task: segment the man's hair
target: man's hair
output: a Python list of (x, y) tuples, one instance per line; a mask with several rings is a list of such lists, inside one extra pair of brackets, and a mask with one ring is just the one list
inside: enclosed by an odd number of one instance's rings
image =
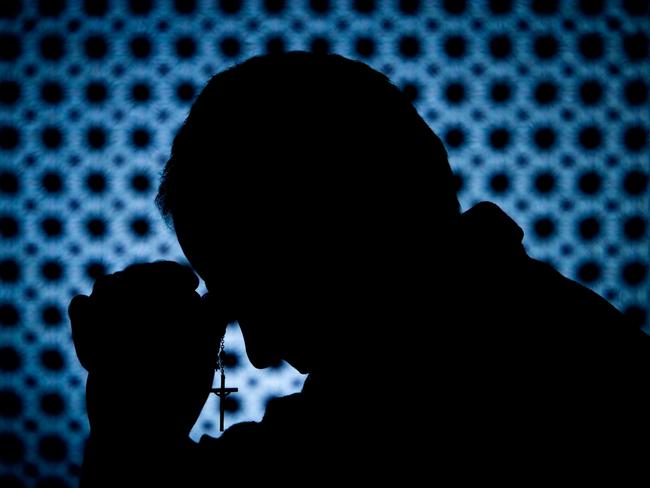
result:
[(232, 217), (231, 223), (241, 222), (256, 215), (305, 219), (304, 211), (310, 213), (309, 219), (326, 216), (340, 223), (350, 217), (358, 222), (371, 221), (379, 212), (385, 224), (391, 220), (412, 221), (408, 216), (425, 216), (426, 220), (457, 214), (459, 210), (452, 174), (443, 144), (422, 119), (405, 95), (385, 76), (362, 63), (336, 55), (320, 55), (302, 51), (254, 57), (211, 78), (194, 103), (185, 122), (174, 139), (170, 158), (164, 170), (156, 202), (166, 220), (172, 223), (179, 218), (188, 218), (205, 209), (219, 209), (223, 218)]

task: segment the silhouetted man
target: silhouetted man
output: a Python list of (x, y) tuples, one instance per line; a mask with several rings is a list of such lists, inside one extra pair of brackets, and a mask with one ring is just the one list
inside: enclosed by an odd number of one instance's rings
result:
[[(404, 486), (451, 477), (459, 484), (466, 479), (536, 479), (593, 475), (633, 457), (630, 447), (642, 431), (647, 385), (647, 336), (624, 322), (620, 313), (601, 297), (525, 255), (522, 230), (495, 205), (485, 202), (461, 214), (445, 148), (401, 92), (382, 75), (365, 65), (338, 56), (291, 53), (253, 58), (210, 79), (175, 138), (156, 202), (174, 229), (191, 267), (205, 280), (209, 293), (203, 299), (196, 293), (197, 279), (189, 269), (169, 262), (138, 265), (98, 280), (90, 297), (75, 297), (70, 308), (74, 340), (81, 363), (89, 371), (87, 400), (91, 431), (82, 477), (87, 485), (170, 482), (185, 486), (239, 481), (312, 485), (338, 475), (370, 483), (395, 479)], [(301, 393), (270, 402), (262, 422), (233, 425), (221, 438), (192, 443), (187, 436), (210, 390), (219, 340), (228, 322), (239, 321), (251, 363), (262, 369), (283, 359), (309, 376)]]

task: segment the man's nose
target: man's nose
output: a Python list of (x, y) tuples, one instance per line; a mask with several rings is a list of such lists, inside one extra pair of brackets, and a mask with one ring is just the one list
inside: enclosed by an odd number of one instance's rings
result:
[(277, 339), (269, 328), (264, 327), (252, 320), (240, 319), (239, 324), (241, 329), (245, 344), (247, 356), (255, 368), (262, 369), (278, 365), (282, 362), (281, 352), (277, 344)]

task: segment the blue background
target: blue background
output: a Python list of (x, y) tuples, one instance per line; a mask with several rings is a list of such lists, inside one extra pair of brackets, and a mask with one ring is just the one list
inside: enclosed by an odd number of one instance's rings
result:
[[(153, 204), (158, 177), (169, 153), (171, 141), (198, 91), (212, 74), (252, 55), (277, 50), (298, 49), (335, 52), (364, 61), (383, 72), (407, 92), (424, 118), (447, 144), (464, 210), (483, 199), (497, 202), (525, 229), (528, 253), (604, 295), (648, 332), (648, 133), (650, 129), (648, 33), (650, 29), (649, 1), (439, 1), (303, 0), (293, 1), (1, 0), (0, 11), (0, 401), (0, 486), (63, 486), (76, 484), (87, 427), (83, 399), (85, 375), (73, 354), (66, 305), (75, 293), (89, 293), (95, 277), (141, 260), (183, 259), (172, 232), (164, 225)], [(240, 394), (228, 404), (227, 422), (260, 418), (268, 398), (300, 389), (303, 377), (285, 365), (259, 373), (247, 363), (236, 327), (227, 336), (229, 383), (240, 387)], [(191, 435), (217, 434), (217, 402), (210, 399)], [(393, 352), (397, 360), (408, 356), (409, 350)]]

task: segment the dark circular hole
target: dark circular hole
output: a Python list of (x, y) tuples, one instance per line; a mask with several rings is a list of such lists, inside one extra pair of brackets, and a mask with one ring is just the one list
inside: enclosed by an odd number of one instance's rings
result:
[(420, 0), (400, 0), (398, 6), (401, 13), (407, 15), (413, 15), (419, 12), (421, 7)]
[(17, 82), (9, 80), (2, 80), (0, 83), (0, 103), (7, 105), (12, 105), (16, 103), (19, 99), (21, 94), (21, 87)]
[(151, 96), (151, 90), (150, 86), (146, 83), (142, 82), (139, 82), (132, 85), (131, 90), (131, 96), (134, 101), (142, 103), (150, 100)]
[(59, 462), (65, 460), (68, 452), (68, 448), (66, 442), (58, 435), (53, 434), (51, 435), (45, 435), (39, 440), (38, 447), (38, 453), (41, 458), (47, 461)]
[(594, 261), (587, 261), (580, 264), (577, 270), (577, 274), (578, 278), (581, 282), (590, 284), (597, 281), (601, 278), (602, 272), (601, 265)]
[(45, 261), (41, 266), (41, 274), (45, 280), (50, 281), (59, 281), (62, 279), (64, 271), (62, 266), (59, 262), (55, 261)]
[(625, 35), (623, 39), (623, 45), (624, 51), (630, 60), (635, 61), (647, 60), (649, 52), (648, 47), (649, 41), (647, 35), (641, 32)]
[(41, 220), (41, 229), (45, 236), (49, 238), (53, 238), (60, 237), (63, 232), (63, 225), (61, 220), (55, 217), (46, 217)]
[(531, 3), (531, 8), (534, 13), (541, 16), (552, 15), (556, 14), (558, 11), (558, 0), (533, 0)]
[(49, 126), (45, 127), (41, 130), (41, 141), (44, 146), (48, 149), (59, 149), (63, 142), (63, 134), (57, 127)]
[(603, 11), (604, 4), (604, 0), (579, 0), (578, 5), (579, 9), (581, 13), (590, 16), (595, 16), (601, 14)]
[(623, 231), (626, 238), (633, 241), (638, 241), (644, 238), (646, 234), (647, 230), (647, 224), (646, 220), (643, 216), (639, 215), (635, 215), (626, 219), (623, 225)]
[(19, 145), (20, 141), (20, 133), (15, 127), (9, 126), (0, 126), (0, 148), (6, 150), (13, 150)]
[(413, 82), (405, 82), (401, 87), (402, 91), (408, 100), (412, 103), (416, 102), (419, 98), (419, 94), (420, 90), (418, 85)]
[(131, 229), (133, 233), (136, 237), (141, 237), (139, 238), (146, 237), (150, 232), (150, 225), (147, 219), (140, 217), (132, 220), (131, 225)]
[(93, 17), (100, 17), (105, 16), (109, 8), (108, 4), (109, 0), (83, 0), (83, 10), (86, 15)]
[(399, 40), (399, 51), (401, 55), (405, 58), (414, 58), (419, 56), (421, 52), (420, 40), (414, 36), (408, 35), (406, 36), (402, 36)]
[(648, 174), (641, 170), (632, 170), (627, 172), (624, 178), (623, 183), (623, 187), (625, 191), (628, 195), (637, 196), (642, 194), (646, 192), (648, 184)]
[(459, 15), (463, 14), (466, 10), (467, 4), (466, 0), (443, 0), (443, 8), (446, 13), (453, 15)]
[(184, 36), (177, 39), (175, 43), (175, 49), (177, 57), (184, 59), (188, 59), (194, 57), (197, 51), (197, 48), (195, 40), (192, 37)]
[(46, 349), (41, 352), (40, 357), (40, 361), (43, 367), (48, 370), (53, 371), (59, 371), (63, 369), (65, 365), (63, 357), (59, 350), (55, 349)]
[(490, 179), (490, 186), (493, 192), (499, 194), (505, 193), (509, 190), (510, 186), (510, 181), (509, 176), (505, 173), (495, 173)]
[(601, 231), (601, 225), (599, 219), (595, 217), (586, 217), (579, 221), (578, 230), (580, 235), (583, 240), (592, 240), (599, 236)]
[(104, 264), (100, 262), (94, 261), (88, 263), (85, 268), (86, 276), (92, 280), (96, 280), (105, 275), (106, 275), (106, 268)]
[(467, 48), (466, 44), (466, 40), (463, 36), (457, 35), (450, 35), (445, 39), (444, 44), (444, 50), (447, 56), (453, 59), (461, 58), (465, 56)]
[(466, 95), (465, 86), (462, 82), (451, 82), (446, 85), (445, 88), (444, 94), (447, 101), (452, 104), (458, 104), (462, 103), (465, 99)]
[(97, 60), (105, 58), (108, 52), (108, 45), (105, 38), (100, 35), (90, 35), (85, 39), (84, 44), (84, 51), (86, 56), (90, 59)]
[(20, 280), (21, 276), (21, 268), (16, 260), (11, 258), (7, 258), (0, 261), (0, 281), (7, 283), (16, 283)]
[(18, 310), (14, 304), (10, 303), (0, 303), (0, 324), (4, 327), (12, 328), (19, 324), (20, 320), (20, 315)]
[(59, 307), (55, 305), (50, 304), (43, 307), (41, 311), (41, 316), (43, 323), (49, 326), (57, 326), (63, 324), (63, 316)]
[(7, 194), (15, 194), (19, 192), (20, 186), (18, 178), (15, 173), (7, 170), (4, 171), (0, 170), (0, 192)]
[(533, 47), (534, 53), (539, 59), (544, 60), (548, 60), (556, 56), (559, 50), (559, 45), (557, 40), (554, 36), (549, 34), (541, 35), (535, 37)]
[(148, 192), (151, 187), (151, 182), (149, 178), (146, 174), (134, 174), (131, 180), (131, 185), (134, 190), (140, 193)]
[(601, 190), (602, 184), (602, 179), (601, 175), (597, 172), (593, 171), (587, 171), (580, 176), (578, 182), (578, 187), (581, 192), (586, 195), (593, 195), (597, 194)]
[(0, 460), (3, 464), (12, 465), (18, 464), (20, 462), (24, 459), (25, 449), (23, 442), (15, 433), (3, 432), (0, 435)]
[[(18, 17), (22, 10), (23, 4), (23, 0), (6, 0), (0, 3), (0, 18), (5, 19), (12, 19)], [(1, 482), (0, 486), (5, 486)]]
[(286, 5), (285, 0), (264, 0), (263, 5), (266, 12), (273, 15), (281, 13), (285, 9)]
[(20, 229), (19, 223), (13, 216), (9, 215), (0, 215), (0, 236), (4, 239), (12, 239), (18, 236)]
[(510, 100), (512, 94), (510, 84), (506, 82), (496, 82), (491, 85), (490, 91), (490, 96), (493, 101), (497, 103), (504, 103)]
[(624, 94), (627, 101), (629, 105), (635, 106), (642, 105), (647, 102), (648, 98), (648, 86), (644, 80), (637, 78), (639, 79), (634, 79), (627, 82), (624, 89)]
[(286, 50), (285, 40), (282, 37), (274, 36), (267, 40), (266, 45), (266, 50), (268, 54), (280, 54), (285, 52)]
[(488, 7), (491, 13), (498, 15), (502, 15), (507, 14), (512, 12), (512, 0), (488, 0)]
[(365, 14), (370, 14), (374, 12), (376, 8), (375, 0), (353, 0), (352, 5), (354, 10), (360, 13)]
[(59, 61), (65, 56), (65, 41), (59, 34), (45, 34), (40, 40), (39, 49), (42, 59), (49, 61)]
[(19, 416), (23, 410), (23, 405), (22, 398), (15, 391), (9, 390), (0, 390), (0, 416), (6, 418), (14, 418)]
[(636, 152), (640, 151), (645, 148), (647, 141), (647, 131), (645, 127), (641, 125), (635, 125), (626, 128), (623, 135), (623, 141), (625, 146), (629, 151)]
[(174, 8), (176, 12), (180, 14), (185, 15), (191, 14), (195, 12), (197, 7), (196, 0), (174, 0)]
[(594, 150), (600, 147), (602, 143), (602, 133), (599, 127), (593, 126), (587, 126), (582, 128), (579, 132), (578, 137), (578, 142), (584, 149), (589, 150)]
[(0, 346), (0, 371), (9, 372), (13, 372), (20, 368), (22, 364), (22, 360), (20, 356), (15, 348), (11, 346)]
[(533, 139), (535, 144), (539, 149), (544, 150), (549, 150), (555, 145), (557, 136), (555, 130), (550, 127), (542, 127), (535, 130), (533, 134)]
[(310, 47), (310, 51), (317, 54), (325, 54), (329, 53), (331, 49), (329, 40), (325, 38), (321, 37), (317, 37), (311, 40)]
[(642, 284), (645, 280), (647, 276), (647, 267), (646, 263), (639, 261), (632, 261), (625, 264), (622, 269), (622, 276), (623, 280), (627, 285), (632, 286), (638, 286)]
[(64, 92), (62, 86), (58, 82), (54, 81), (47, 81), (42, 84), (40, 90), (40, 96), (43, 101), (50, 104), (58, 104), (62, 102), (64, 98)]
[(650, 2), (647, 0), (623, 0), (623, 8), (632, 16), (640, 16), (648, 14), (650, 10)]
[(605, 48), (602, 36), (598, 33), (588, 33), (580, 36), (578, 43), (578, 49), (582, 57), (587, 60), (594, 60), (602, 58)]
[(57, 17), (65, 10), (66, 4), (65, 0), (38, 0), (37, 4), (38, 8), (38, 12), (40, 16), (47, 17)]
[(587, 105), (594, 105), (600, 102), (603, 96), (603, 88), (600, 82), (596, 80), (589, 80), (584, 82), (580, 86), (580, 97), (583, 103)]
[(86, 140), (89, 147), (94, 150), (99, 150), (105, 147), (107, 140), (107, 135), (105, 129), (101, 127), (89, 127), (86, 131)]
[(235, 14), (239, 13), (242, 7), (242, 0), (219, 0), (219, 7), (222, 12), (228, 14)]
[(99, 218), (90, 218), (86, 223), (86, 229), (89, 235), (94, 238), (100, 238), (105, 236), (107, 232), (107, 227), (106, 223), (103, 219)]
[(239, 411), (240, 409), (240, 403), (238, 399), (234, 397), (230, 396), (227, 397), (222, 399), (224, 403), (224, 410), (227, 412), (231, 413), (235, 413)]
[(219, 47), (222, 54), (227, 57), (235, 57), (239, 55), (241, 51), (241, 45), (239, 39), (235, 37), (230, 36), (222, 39), (219, 44)]
[(94, 103), (99, 103), (103, 102), (107, 99), (108, 95), (108, 91), (106, 86), (103, 82), (97, 81), (92, 81), (87, 84), (85, 91), (86, 98), (89, 102)]
[(465, 135), (464, 130), (458, 127), (454, 127), (447, 130), (445, 133), (444, 137), (446, 145), (453, 148), (459, 148), (464, 144), (465, 140)]
[(223, 363), (225, 367), (230, 368), (235, 368), (239, 366), (239, 358), (238, 354), (225, 352), (222, 356)]
[(557, 86), (554, 82), (548, 81), (542, 81), (536, 85), (534, 92), (534, 96), (539, 105), (547, 105), (552, 103), (557, 100), (558, 90)]
[(372, 57), (375, 53), (375, 42), (372, 38), (366, 37), (361, 37), (356, 39), (355, 44), (355, 50), (358, 55), (364, 58)]
[(491, 38), (489, 42), (489, 48), (491, 56), (496, 59), (504, 59), (509, 57), (512, 53), (512, 44), (511, 40), (509, 36), (504, 34), (496, 35)]
[(105, 174), (97, 172), (94, 172), (87, 175), (86, 180), (86, 187), (93, 193), (102, 193), (106, 191), (107, 185)]
[(142, 128), (137, 128), (132, 131), (131, 136), (131, 141), (134, 147), (142, 149), (148, 147), (151, 142), (151, 135), (148, 129)]
[(497, 128), (490, 131), (489, 136), (489, 142), (491, 147), (496, 150), (503, 150), (509, 145), (510, 141), (510, 133), (507, 129), (503, 128)]
[(176, 88), (176, 92), (177, 98), (183, 102), (189, 102), (194, 99), (196, 90), (192, 82), (186, 81), (187, 82), (182, 82), (178, 84)]
[(331, 9), (331, 5), (330, 0), (309, 0), (309, 6), (312, 11), (317, 14), (323, 15), (329, 13)]
[(41, 395), (40, 400), (40, 407), (42, 412), (48, 415), (53, 416), (58, 416), (62, 414), (65, 409), (65, 405), (64, 400), (62, 396), (55, 392), (49, 392)]
[(153, 9), (153, 0), (128, 0), (128, 3), (130, 12), (136, 15), (148, 15)]
[(151, 55), (152, 49), (151, 41), (148, 37), (144, 36), (137, 36), (132, 38), (129, 45), (132, 56), (139, 59), (143, 59), (147, 58)]
[(535, 220), (533, 225), (535, 234), (542, 239), (546, 239), (552, 236), (555, 232), (556, 227), (554, 222), (551, 218), (547, 217), (542, 217)]
[(22, 53), (22, 44), (20, 39), (17, 35), (5, 32), (6, 33), (0, 33), (0, 61), (15, 61)]

